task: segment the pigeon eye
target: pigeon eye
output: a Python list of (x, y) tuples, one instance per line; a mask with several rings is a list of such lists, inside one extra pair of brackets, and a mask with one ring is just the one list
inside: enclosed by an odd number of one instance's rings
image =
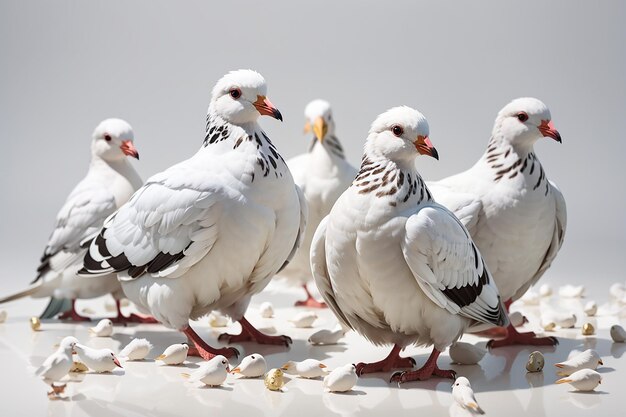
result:
[(521, 112), (517, 114), (517, 117), (520, 122), (524, 122), (527, 121), (529, 117), (528, 117), (527, 113), (523, 112)]
[(109, 134), (105, 134), (104, 137), (105, 140), (107, 141), (111, 141), (111, 136)]
[(402, 136), (403, 132), (404, 134), (404, 130), (401, 126), (397, 125), (394, 125), (391, 129), (393, 134), (398, 137)]
[(251, 355), (251, 359), (255, 359), (255, 358), (254, 354), (252, 357)]
[(223, 359), (222, 364), (226, 364), (226, 361), (224, 360)]
[(242, 94), (240, 89), (238, 88), (234, 88), (229, 91), (229, 95), (235, 100), (241, 97)]

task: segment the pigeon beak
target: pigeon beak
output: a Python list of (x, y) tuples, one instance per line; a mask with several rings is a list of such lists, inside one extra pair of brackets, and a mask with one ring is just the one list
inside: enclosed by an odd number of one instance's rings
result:
[(314, 122), (313, 127), (313, 131), (316, 138), (321, 142), (323, 142), (327, 132), (328, 128), (328, 126), (322, 117), (317, 117)]
[(129, 140), (125, 140), (127, 141), (122, 141), (122, 145), (120, 145), (120, 148), (125, 155), (134, 157), (135, 158), (139, 160), (139, 155), (137, 150), (134, 146), (133, 142)]
[(232, 372), (230, 370), (230, 366), (228, 365), (227, 364), (226, 371), (228, 372)]
[(270, 116), (283, 122), (282, 116), (279, 110), (264, 96), (258, 95), (257, 97), (257, 101), (253, 103), (253, 104), (257, 110), (261, 115), (265, 115)]
[(240, 373), (241, 372), (239, 367), (234, 368), (232, 371), (229, 371), (234, 374)]
[(113, 361), (117, 367), (122, 368), (123, 368), (120, 363), (118, 359), (119, 358), (114, 357), (113, 360)]
[(309, 121), (308, 120), (305, 124), (303, 131), (304, 134), (311, 132), (312, 128), (311, 129), (311, 125)]
[(417, 139), (414, 144), (418, 152), (422, 155), (427, 155), (432, 157), (438, 160), (439, 158), (437, 151), (432, 144), (428, 136), (419, 135)]
[(557, 141), (557, 142), (562, 143), (561, 135), (560, 134), (555, 128), (551, 120), (550, 121), (546, 120), (542, 120), (541, 124), (538, 127), (538, 129), (544, 137), (550, 137)]
[(599, 365), (603, 365), (603, 361), (601, 360), (598, 361)]

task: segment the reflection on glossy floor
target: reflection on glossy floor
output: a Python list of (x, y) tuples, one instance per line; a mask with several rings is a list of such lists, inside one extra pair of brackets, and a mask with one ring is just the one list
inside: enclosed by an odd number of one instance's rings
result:
[[(90, 325), (43, 322), (39, 332), (31, 331), (28, 321), (30, 316), (41, 311), (46, 302), (38, 300), (23, 300), (1, 307), (9, 312), (8, 322), (0, 325), (0, 360), (2, 372), (0, 402), (4, 416), (123, 416), (262, 415), (266, 416), (293, 415), (342, 415), (377, 416), (394, 413), (428, 416), (467, 415), (452, 405), (451, 381), (439, 379), (409, 383), (399, 388), (388, 383), (389, 374), (375, 374), (360, 379), (353, 392), (345, 394), (324, 394), (320, 380), (290, 379), (284, 392), (270, 392), (264, 388), (262, 379), (242, 380), (230, 376), (222, 388), (198, 388), (185, 382), (180, 374), (198, 366), (196, 357), (177, 367), (158, 365), (151, 359), (141, 362), (128, 362), (111, 374), (86, 374), (77, 376), (68, 384), (66, 400), (49, 401), (45, 394), (47, 387), (30, 373), (29, 367), (39, 365), (63, 336), (72, 335), (91, 347), (108, 347), (117, 352), (134, 337), (146, 337), (155, 346), (148, 358), (155, 358), (171, 343), (185, 341), (184, 336), (158, 325), (142, 325), (116, 326), (112, 338), (90, 338), (87, 329)], [(459, 374), (469, 378), (478, 400), (487, 415), (512, 417), (517, 415), (550, 416), (622, 415), (624, 386), (626, 379), (626, 343), (613, 344), (607, 329), (620, 320), (616, 315), (591, 319), (598, 331), (596, 336), (582, 337), (580, 327), (585, 320), (579, 319), (577, 328), (555, 332), (561, 343), (557, 348), (538, 348), (545, 354), (546, 366), (542, 373), (527, 374), (524, 367), (532, 347), (511, 347), (495, 349), (487, 354), (477, 366), (449, 365)], [(338, 345), (321, 347), (308, 345), (307, 339), (316, 329), (333, 327), (336, 321), (328, 310), (321, 311), (313, 329), (295, 329), (287, 321), (296, 310), (292, 305), (300, 294), (273, 286), (254, 300), (249, 312), (249, 319), (267, 331), (287, 334), (295, 340), (290, 349), (273, 346), (235, 345), (246, 355), (256, 351), (266, 356), (269, 367), (278, 367), (288, 360), (320, 359), (331, 368), (348, 363), (378, 360), (387, 354), (388, 348), (376, 348), (354, 333), (349, 333)], [(592, 393), (573, 393), (568, 385), (553, 385), (557, 378), (553, 364), (565, 359), (571, 349), (596, 348), (605, 364), (597, 370), (603, 374), (603, 383)], [(585, 317), (582, 309), (585, 299), (562, 302), (553, 297), (549, 302), (553, 307), (574, 311), (579, 318)], [(204, 320), (195, 324), (199, 333), (215, 346), (218, 334), (228, 329), (213, 329)], [(275, 305), (275, 319), (262, 319), (257, 312), (258, 303), (270, 300)], [(539, 307), (520, 306), (531, 321), (526, 328), (537, 330)], [(419, 364), (426, 360), (429, 350), (410, 347), (403, 354), (413, 356)], [(79, 310), (87, 306), (104, 316), (104, 299), (79, 303)], [(485, 343), (486, 339), (466, 335), (463, 341)], [(440, 365), (448, 365), (449, 359), (446, 353), (440, 358)], [(238, 325), (233, 325), (229, 330), (237, 330)]]

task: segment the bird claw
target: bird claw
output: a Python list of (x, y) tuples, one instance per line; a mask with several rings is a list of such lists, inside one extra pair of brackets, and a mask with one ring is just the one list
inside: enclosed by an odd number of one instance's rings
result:
[(402, 377), (408, 372), (406, 371), (397, 371), (392, 374), (389, 381), (390, 383), (395, 382), (399, 385), (397, 386), (400, 387), (400, 386), (403, 381), (402, 382)]

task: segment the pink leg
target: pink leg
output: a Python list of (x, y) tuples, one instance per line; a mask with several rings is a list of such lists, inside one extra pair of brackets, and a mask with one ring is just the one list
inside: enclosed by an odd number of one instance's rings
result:
[(188, 326), (181, 331), (192, 341), (195, 346), (190, 346), (188, 353), (188, 355), (201, 357), (205, 360), (209, 360), (218, 355), (222, 355), (228, 358), (233, 357), (238, 357), (240, 352), (236, 349), (231, 347), (217, 349), (210, 346), (189, 326)]
[(415, 364), (414, 359), (409, 357), (403, 358), (399, 355), (401, 350), (400, 346), (394, 345), (389, 355), (384, 359), (380, 361), (372, 363), (365, 363), (361, 362), (356, 365), (356, 373), (360, 376), (367, 373), (386, 372), (398, 368), (412, 368)]
[(433, 376), (437, 376), (443, 378), (447, 378), (456, 379), (456, 373), (451, 370), (442, 370), (437, 367), (437, 359), (441, 352), (434, 348), (430, 356), (422, 368), (414, 371), (409, 371), (397, 372), (392, 375), (390, 382), (397, 382), (399, 386), (401, 383), (418, 380), (422, 381), (430, 378)]
[(127, 317), (122, 314), (121, 309), (121, 304), (120, 300), (116, 300), (117, 317), (111, 320), (116, 323), (126, 324), (127, 323), (140, 323), (155, 324), (159, 322), (152, 317), (146, 316), (140, 316), (136, 314), (132, 313)]
[(537, 337), (534, 332), (519, 333), (514, 326), (510, 325), (507, 328), (507, 333), (505, 338), (496, 340), (490, 340), (487, 344), (487, 348), (495, 348), (504, 346), (517, 345), (546, 346), (554, 346), (558, 344), (558, 341), (556, 337)]
[(221, 334), (218, 338), (219, 341), (224, 341), (228, 343), (235, 343), (251, 341), (261, 344), (282, 345), (288, 346), (292, 343), (292, 339), (289, 337), (284, 335), (278, 336), (270, 336), (263, 333), (258, 330), (243, 317), (238, 321), (241, 324), (242, 330), (239, 335), (234, 335), (226, 333)]
[(76, 300), (72, 298), (72, 305), (71, 309), (63, 313), (59, 316), (59, 319), (63, 320), (82, 321), (90, 321), (90, 318), (82, 316), (75, 310), (75, 304)]
[(296, 301), (295, 306), (303, 307), (322, 308), (327, 308), (327, 305), (323, 302), (317, 301), (310, 293), (306, 284), (302, 285), (306, 293), (307, 297), (307, 299), (303, 301)]

